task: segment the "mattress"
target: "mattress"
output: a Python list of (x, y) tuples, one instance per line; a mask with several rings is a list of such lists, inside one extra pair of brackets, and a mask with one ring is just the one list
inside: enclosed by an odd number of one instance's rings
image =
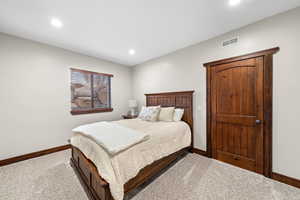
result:
[(110, 190), (112, 195), (115, 200), (122, 200), (124, 196), (124, 184), (137, 175), (141, 169), (157, 160), (158, 160), (191, 145), (191, 131), (189, 125), (183, 121), (177, 122), (150, 122), (137, 119), (130, 119), (128, 120), (122, 120), (112, 122), (150, 135), (150, 139), (146, 141), (138, 144), (113, 156), (109, 154), (100, 146), (91, 139), (79, 133), (74, 133), (71, 139), (71, 144), (81, 150), (82, 153), (95, 164), (99, 173), (103, 179), (109, 183)]

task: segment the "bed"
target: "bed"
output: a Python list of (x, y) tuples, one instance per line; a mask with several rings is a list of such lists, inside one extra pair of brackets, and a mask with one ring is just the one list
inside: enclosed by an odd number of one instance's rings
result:
[[(146, 106), (153, 106), (160, 105), (163, 107), (168, 107), (173, 106), (177, 108), (184, 108), (185, 111), (181, 122), (156, 122), (152, 123), (142, 121), (138, 119), (123, 120), (115, 122), (134, 129), (148, 130), (153, 140), (144, 143), (136, 145), (122, 152), (109, 162), (116, 163), (113, 168), (119, 168), (115, 172), (120, 172), (123, 181), (125, 181), (121, 192), (127, 193), (134, 189), (165, 168), (180, 156), (192, 148), (193, 142), (193, 91), (185, 91), (183, 92), (175, 92), (151, 94), (146, 94)], [(97, 155), (91, 154), (89, 150), (94, 145), (88, 140), (78, 136), (75, 140), (73, 137), (71, 164), (90, 198), (94, 200), (115, 200), (116, 193), (114, 185), (114, 181), (110, 186), (107, 176), (107, 172), (101, 164), (101, 159), (105, 160), (105, 154), (101, 153), (102, 149), (98, 149)], [(176, 133), (174, 130), (174, 135), (167, 133), (175, 129), (184, 131), (186, 128), (187, 125), (189, 131), (188, 134)], [(142, 164), (147, 163), (143, 168), (136, 167), (140, 165), (139, 160), (143, 160)], [(151, 130), (159, 130), (164, 137), (155, 135), (156, 131)], [(143, 154), (139, 152), (146, 152), (148, 147), (151, 156), (147, 157), (147, 153)], [(131, 176), (123, 176), (123, 174), (131, 174)], [(172, 144), (175, 140), (179, 140), (177, 142)], [(159, 147), (157, 143), (162, 146)], [(159, 148), (163, 150), (158, 151)], [(130, 157), (131, 154), (135, 156)], [(101, 175), (99, 171), (103, 172)]]

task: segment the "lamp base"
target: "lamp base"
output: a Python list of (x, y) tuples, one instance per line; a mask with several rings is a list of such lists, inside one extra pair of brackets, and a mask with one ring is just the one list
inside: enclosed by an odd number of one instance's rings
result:
[(135, 109), (133, 107), (130, 111), (130, 115), (133, 116), (137, 115), (136, 114)]

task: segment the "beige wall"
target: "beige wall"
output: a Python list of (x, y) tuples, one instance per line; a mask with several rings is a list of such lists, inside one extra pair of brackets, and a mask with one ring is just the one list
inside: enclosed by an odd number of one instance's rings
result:
[[(195, 147), (206, 150), (206, 138), (205, 93), (206, 85), (205, 70), (202, 66), (203, 63), (215, 60), (239, 55), (278, 46), (282, 49), (274, 57), (274, 137), (273, 141), (274, 171), (293, 177), (300, 178), (300, 162), (298, 158), (300, 154), (300, 131), (298, 127), (300, 111), (298, 104), (300, 100), (300, 67), (298, 61), (300, 49), (300, 7), (291, 11), (281, 14), (213, 39), (198, 44), (134, 67), (131, 74), (130, 68), (75, 53), (46, 45), (6, 35), (0, 33), (0, 108), (1, 112), (0, 119), (1, 130), (0, 135), (0, 160), (11, 157), (66, 144), (71, 135), (71, 129), (78, 125), (103, 120), (110, 120), (119, 119), (121, 114), (128, 111), (127, 100), (134, 95), (141, 105), (145, 103), (144, 93), (186, 90), (195, 90), (194, 104), (195, 134)], [(70, 76), (69, 67), (75, 67), (95, 71), (114, 74), (112, 81), (112, 96), (113, 112), (75, 116), (70, 115)], [(234, 36), (239, 36), (239, 43), (228, 47), (222, 47), (220, 42)]]
[[(298, 106), (300, 101), (300, 66), (299, 62), (300, 50), (300, 7), (293, 10), (267, 19), (221, 36), (178, 51), (168, 55), (150, 61), (135, 67), (133, 73), (133, 86), (134, 96), (141, 104), (145, 104), (144, 93), (187, 90), (195, 90), (194, 104), (195, 134), (195, 147), (206, 150), (206, 105), (205, 101), (206, 97), (206, 84), (205, 69), (202, 64), (207, 62), (253, 52), (279, 46), (281, 49), (279, 53), (274, 56), (274, 122), (273, 129), (274, 133), (273, 146), (274, 144), (273, 156), (274, 171), (294, 177), (300, 178), (300, 147), (299, 143), (300, 139), (300, 106)], [(221, 42), (234, 36), (239, 36), (239, 43), (228, 47), (222, 47)]]
[[(71, 135), (71, 129), (76, 126), (81, 124), (103, 120), (108, 120), (119, 119), (121, 115), (128, 111), (128, 99), (132, 96), (131, 87), (131, 69), (126, 67), (68, 51), (34, 42), (6, 35), (0, 33), (0, 113), (1, 111), (0, 120), (1, 127), (0, 136), (0, 160), (11, 157), (66, 144)], [(112, 105), (115, 111), (108, 113), (92, 114), (73, 116), (69, 113), (70, 109), (70, 67), (75, 67), (100, 72), (113, 74), (112, 83)]]

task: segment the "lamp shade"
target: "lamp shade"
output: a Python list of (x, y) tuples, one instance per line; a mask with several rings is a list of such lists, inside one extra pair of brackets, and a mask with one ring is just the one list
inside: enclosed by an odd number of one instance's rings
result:
[(129, 100), (129, 106), (130, 108), (134, 108), (137, 107), (137, 101), (135, 100)]

